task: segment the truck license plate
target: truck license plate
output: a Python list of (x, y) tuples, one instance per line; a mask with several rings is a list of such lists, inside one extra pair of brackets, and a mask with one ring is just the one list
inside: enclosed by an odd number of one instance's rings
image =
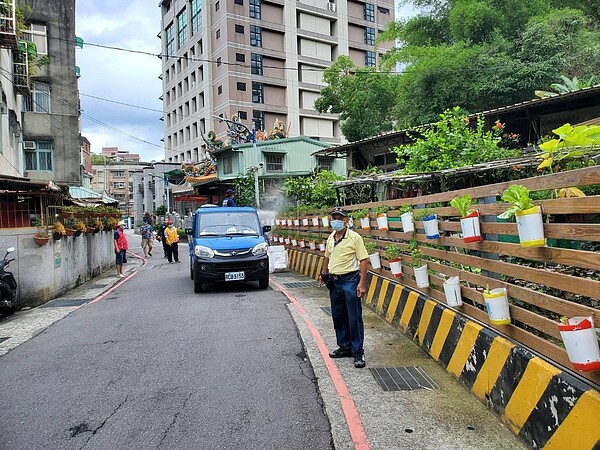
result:
[(225, 281), (245, 280), (245, 275), (244, 271), (240, 271), (242, 272), (231, 272), (225, 273)]

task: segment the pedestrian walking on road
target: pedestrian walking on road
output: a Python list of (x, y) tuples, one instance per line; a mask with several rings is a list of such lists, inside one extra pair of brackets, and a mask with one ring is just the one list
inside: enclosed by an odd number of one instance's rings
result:
[(237, 206), (233, 198), (235, 194), (233, 189), (228, 189), (226, 192), (225, 198), (223, 201), (222, 206), (225, 207), (235, 207)]
[(362, 310), (361, 297), (366, 293), (366, 283), (368, 264), (368, 256), (362, 237), (348, 227), (349, 218), (347, 212), (339, 207), (331, 212), (331, 225), (334, 230), (327, 239), (324, 264), (325, 270), (320, 277), (320, 284), (326, 283), (330, 289), (330, 299), (333, 321), (338, 348), (328, 354), (332, 358), (354, 357), (354, 366), (359, 369), (366, 366), (363, 347), (364, 339), (364, 326), (362, 316)]
[(177, 227), (176, 229), (173, 223), (170, 219), (167, 223), (168, 226), (165, 230), (165, 239), (167, 243), (167, 255), (169, 263), (173, 263), (173, 258), (176, 263), (180, 263), (178, 255), (178, 247), (179, 237)]
[(142, 238), (141, 243), (142, 248), (145, 257), (152, 256), (153, 238), (153, 227), (149, 222), (145, 222), (140, 228), (140, 233)]
[(114, 234), (114, 249), (116, 257), (116, 267), (117, 277), (122, 278), (126, 277), (123, 273), (123, 264), (127, 263), (126, 254), (128, 247), (128, 243), (127, 239), (123, 230), (124, 226), (124, 221), (119, 221)]
[(167, 227), (167, 219), (164, 219), (163, 223), (159, 227), (157, 236), (158, 238), (162, 244), (164, 255), (163, 257), (166, 258), (168, 257), (167, 243), (165, 237), (165, 230)]

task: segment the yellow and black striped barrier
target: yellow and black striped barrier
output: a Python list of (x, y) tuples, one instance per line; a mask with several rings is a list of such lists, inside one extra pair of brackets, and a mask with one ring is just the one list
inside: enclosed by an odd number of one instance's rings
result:
[[(364, 304), (417, 343), (435, 360), (467, 387), (481, 401), (487, 404), (516, 435), (533, 448), (556, 449), (600, 449), (600, 394), (597, 389), (534, 354), (525, 347), (500, 336), (492, 329), (486, 327), (428, 297), (398, 283), (369, 272), (367, 293), (363, 300)], [(290, 249), (289, 267), (316, 280), (323, 268), (324, 256)]]

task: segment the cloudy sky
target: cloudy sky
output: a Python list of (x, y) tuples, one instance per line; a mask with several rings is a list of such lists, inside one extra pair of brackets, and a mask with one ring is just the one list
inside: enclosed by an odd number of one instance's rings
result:
[(100, 153), (103, 146), (115, 146), (133, 153), (141, 153), (143, 161), (162, 160), (164, 156), (163, 143), (163, 124), (160, 120), (163, 103), (158, 99), (161, 95), (161, 82), (158, 78), (161, 72), (161, 60), (155, 56), (98, 47), (91, 44), (150, 53), (156, 55), (160, 53), (160, 40), (156, 37), (160, 30), (160, 11), (157, 0), (78, 0), (76, 14), (76, 34), (84, 40), (84, 47), (76, 51), (77, 63), (81, 71), (79, 82), (82, 112), (82, 133), (91, 143), (93, 153)]
[[(161, 80), (157, 79), (161, 72), (161, 60), (154, 55), (160, 54), (160, 40), (156, 37), (160, 30), (160, 11), (157, 0), (77, 0), (76, 34), (84, 40), (84, 49), (76, 49), (77, 64), (82, 72), (79, 81), (82, 111), (82, 133), (91, 143), (93, 153), (100, 153), (103, 146), (112, 146), (135, 153), (139, 153), (145, 161), (159, 161), (164, 158), (163, 139), (163, 122), (158, 119), (162, 116), (162, 102), (158, 99), (162, 93)], [(411, 15), (412, 10), (410, 6), (397, 7), (397, 18)], [(134, 52), (145, 52), (151, 55)]]

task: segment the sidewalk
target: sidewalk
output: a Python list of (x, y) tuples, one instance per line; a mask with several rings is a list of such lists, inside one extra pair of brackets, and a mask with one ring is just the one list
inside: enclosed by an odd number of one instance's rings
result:
[[(362, 308), (365, 327), (365, 356), (368, 366), (363, 369), (354, 369), (352, 357), (332, 360), (317, 345), (313, 328), (317, 330), (329, 349), (337, 348), (330, 311), (328, 292), (326, 288), (319, 288), (315, 280), (293, 272), (271, 274), (272, 286), (276, 290), (280, 286), (299, 302), (299, 306), (290, 303), (289, 308), (303, 339), (308, 357), (312, 364), (326, 411), (331, 423), (335, 449), (367, 448), (378, 449), (520, 449), (525, 448), (516, 437), (503, 426), (499, 419), (414, 343), (394, 329), (368, 308)], [(385, 377), (392, 372), (379, 369), (401, 367), (411, 368), (418, 367), (431, 379), (431, 387), (406, 390), (385, 391), (378, 382), (374, 373), (375, 369)], [(350, 399), (345, 398), (328, 367), (332, 363), (340, 371)], [(351, 417), (347, 425), (348, 411), (343, 409), (348, 400), (353, 401), (359, 417), (358, 425)], [(365, 441), (362, 446), (360, 429), (356, 429), (362, 423)]]

